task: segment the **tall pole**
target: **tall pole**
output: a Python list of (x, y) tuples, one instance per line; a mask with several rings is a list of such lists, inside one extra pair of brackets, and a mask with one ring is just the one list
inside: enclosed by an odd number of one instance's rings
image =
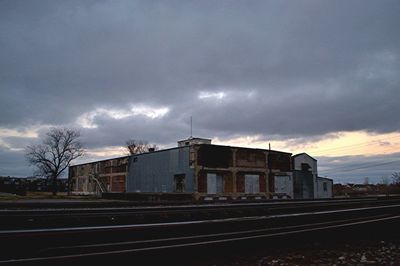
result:
[(268, 183), (270, 196), (272, 196), (271, 192), (272, 193), (274, 193), (274, 182), (272, 173), (271, 158), (271, 145), (269, 142), (269, 148), (267, 161), (268, 165)]
[(191, 139), (193, 135), (192, 134), (192, 116), (190, 116), (190, 137)]

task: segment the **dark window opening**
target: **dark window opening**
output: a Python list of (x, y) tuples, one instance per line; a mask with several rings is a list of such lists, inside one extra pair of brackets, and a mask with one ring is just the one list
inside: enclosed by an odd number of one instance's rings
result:
[(174, 176), (175, 182), (175, 191), (178, 192), (184, 192), (185, 190), (185, 174), (178, 174)]
[(309, 172), (311, 168), (309, 164), (305, 163), (302, 163), (301, 166), (302, 171), (304, 171)]
[(323, 188), (324, 192), (327, 192), (327, 184), (325, 181), (323, 184)]
[(215, 168), (219, 167), (224, 168), (226, 168), (232, 165), (232, 152), (230, 148), (228, 147), (213, 145), (208, 145), (202, 144), (204, 145), (201, 145), (197, 155), (198, 157), (198, 164), (202, 166)]

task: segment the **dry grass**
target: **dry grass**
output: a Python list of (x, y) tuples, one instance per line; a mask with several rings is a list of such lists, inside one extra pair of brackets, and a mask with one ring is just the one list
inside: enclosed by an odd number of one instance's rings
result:
[(15, 195), (9, 194), (0, 194), (0, 201), (7, 200), (14, 200), (12, 201), (19, 200), (40, 199), (70, 199), (89, 200), (93, 200), (98, 199), (98, 197), (90, 195), (85, 196), (79, 195), (69, 195), (68, 196), (66, 192), (60, 192), (55, 196), (53, 196), (52, 192), (27, 192), (26, 196)]

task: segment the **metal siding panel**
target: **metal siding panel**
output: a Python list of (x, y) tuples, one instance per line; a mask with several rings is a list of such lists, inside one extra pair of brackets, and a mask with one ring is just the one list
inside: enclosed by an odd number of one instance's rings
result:
[[(189, 147), (181, 147), (183, 148), (148, 153), (132, 156), (127, 180), (127, 192), (175, 192), (174, 179), (174, 174), (185, 174), (186, 192), (193, 192), (193, 179), (194, 171), (189, 166)], [(136, 156), (137, 162), (134, 161)]]

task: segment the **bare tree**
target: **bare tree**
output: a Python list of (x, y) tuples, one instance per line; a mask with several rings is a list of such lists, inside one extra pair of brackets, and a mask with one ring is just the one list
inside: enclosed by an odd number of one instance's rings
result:
[(400, 185), (400, 172), (394, 172), (391, 177), (394, 184), (399, 185)]
[(71, 161), (79, 157), (83, 156), (84, 152), (82, 145), (79, 140), (80, 135), (79, 132), (71, 129), (63, 128), (52, 128), (46, 135), (46, 137), (41, 144), (26, 146), (26, 157), (30, 164), (36, 167), (37, 171), (37, 174), (44, 176), (51, 179), (53, 195), (57, 195), (57, 178), (61, 176), (66, 168), (70, 165)]
[(143, 140), (139, 140), (131, 139), (126, 141), (126, 147), (130, 155), (145, 153), (151, 151), (159, 150), (157, 149), (159, 148), (155, 145), (150, 145), (147, 141)]

